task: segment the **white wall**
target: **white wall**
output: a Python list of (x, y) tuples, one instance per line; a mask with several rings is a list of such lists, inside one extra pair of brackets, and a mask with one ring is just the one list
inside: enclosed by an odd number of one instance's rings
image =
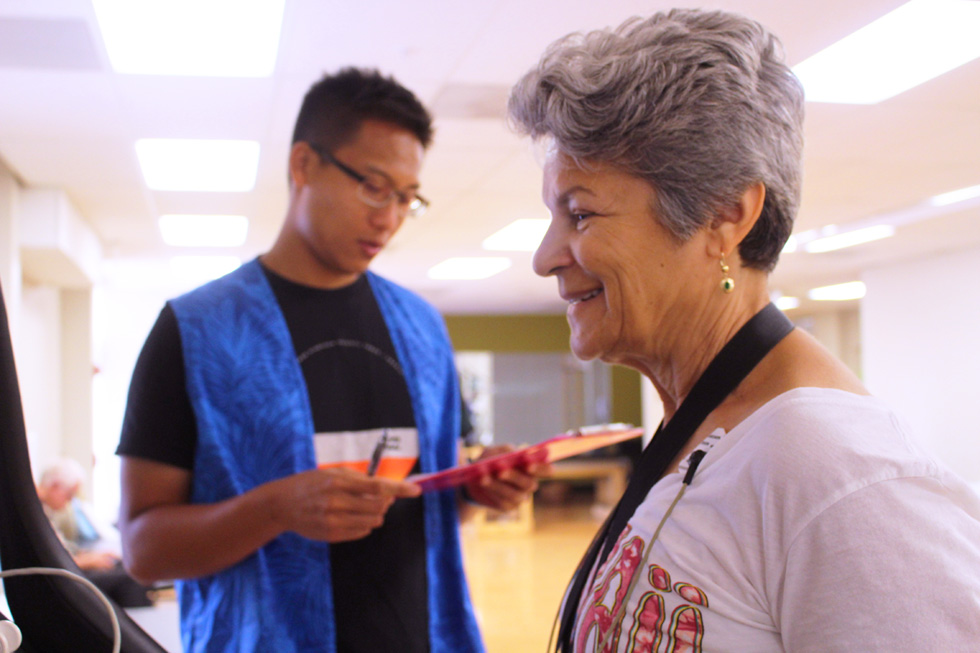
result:
[(91, 291), (87, 289), (65, 289), (47, 284), (27, 284), (23, 285), (18, 309), (20, 328), (13, 341), (32, 468), (35, 478), (57, 458), (68, 457), (81, 463), (86, 473), (80, 495), (92, 500), (92, 400)]
[(17, 206), (18, 187), (14, 178), (0, 161), (0, 279), (11, 332), (15, 337), (19, 327), (19, 309), (21, 293), (21, 265), (19, 256)]
[(62, 374), (61, 329), (62, 319), (59, 289), (43, 286), (27, 286), (23, 288), (20, 311), (21, 328), (18, 336), (13, 339), (32, 469), (37, 479), (44, 467), (62, 455)]
[[(25, 190), (11, 172), (0, 163), (0, 273), (17, 368), (33, 475), (37, 477), (43, 469), (57, 458), (65, 456), (77, 459), (88, 473), (92, 457), (92, 423), (91, 280), (72, 252), (76, 250), (87, 252), (89, 259), (97, 258), (100, 247), (94, 235), (76, 214), (64, 194), (54, 191), (38, 192)], [(43, 195), (50, 200), (49, 204), (56, 213), (38, 213), (36, 200)], [(67, 278), (49, 275), (49, 268), (75, 272)], [(87, 476), (81, 492), (91, 499), (91, 476)], [(29, 275), (24, 270), (29, 267), (34, 271)]]
[(104, 286), (96, 290), (93, 303), (93, 316), (94, 362), (98, 370), (94, 378), (93, 393), (93, 451), (98, 472), (94, 479), (94, 493), (96, 508), (104, 518), (113, 518), (119, 502), (119, 461), (115, 453), (121, 429), (132, 371), (144, 341), (170, 293), (163, 291), (108, 287)]
[[(92, 292), (91, 288), (79, 289), (69, 289), (61, 288), (59, 292), (61, 319), (60, 346), (61, 354), (61, 417), (60, 428), (61, 440), (60, 455), (80, 462), (86, 470), (89, 462), (93, 462), (93, 377), (92, 344)], [(91, 492), (91, 476), (85, 490)], [(88, 499), (92, 499), (92, 494), (87, 494)]]
[(980, 269), (980, 248), (896, 265), (867, 272), (863, 278), (867, 286), (867, 295), (862, 301), (862, 342), (864, 379), (871, 392), (883, 398), (910, 423), (916, 437), (938, 457), (975, 486), (980, 482), (980, 420), (976, 409), (980, 401), (980, 302), (975, 291)]

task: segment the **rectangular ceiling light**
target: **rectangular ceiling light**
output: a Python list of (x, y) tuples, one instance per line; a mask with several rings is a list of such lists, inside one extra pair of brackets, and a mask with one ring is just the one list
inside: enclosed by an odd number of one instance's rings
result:
[(476, 280), (488, 278), (503, 271), (511, 266), (511, 259), (504, 257), (454, 257), (446, 260), (431, 268), (428, 272), (428, 277), (432, 279), (445, 280)]
[(837, 250), (858, 245), (893, 236), (895, 231), (894, 226), (882, 224), (835, 234), (806, 242), (803, 247), (808, 253), (819, 253)]
[(975, 0), (912, 0), (795, 66), (793, 70), (803, 83), (807, 101), (854, 104), (873, 104), (887, 99), (951, 70), (980, 56), (980, 3)]
[(791, 296), (782, 296), (775, 299), (774, 303), (779, 310), (784, 311), (792, 310), (798, 308), (800, 304), (800, 302), (798, 298)]
[(525, 219), (516, 220), (485, 239), (482, 244), (483, 249), (495, 251), (535, 251), (540, 244), (547, 230), (550, 220), (546, 219)]
[(274, 71), (279, 42), (285, 0), (92, 0), (110, 63), (116, 72), (131, 74), (242, 77), (268, 77)]
[(243, 245), (246, 239), (249, 221), (247, 217), (238, 215), (214, 215), (173, 214), (160, 216), (159, 227), (165, 243), (170, 246), (183, 247), (235, 247)]
[(980, 185), (964, 188), (952, 191), (935, 196), (930, 199), (930, 204), (934, 206), (947, 206), (959, 203), (974, 198), (980, 197)]
[(135, 147), (144, 178), (148, 187), (154, 190), (216, 192), (240, 192), (249, 191), (255, 186), (260, 148), (258, 143), (253, 141), (223, 140), (157, 139), (142, 139), (137, 141)]
[(865, 283), (858, 281), (820, 287), (812, 289), (808, 292), (808, 296), (811, 300), (824, 301), (834, 301), (853, 300), (863, 298), (866, 293)]

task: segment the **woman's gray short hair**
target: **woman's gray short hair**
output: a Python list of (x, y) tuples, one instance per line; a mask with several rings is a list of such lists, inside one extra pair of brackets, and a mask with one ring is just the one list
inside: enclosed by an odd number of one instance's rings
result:
[(802, 157), (803, 88), (783, 61), (781, 43), (756, 21), (721, 11), (673, 10), (644, 19), (632, 18), (615, 29), (571, 34), (550, 45), (538, 64), (513, 87), (508, 108), (513, 126), (534, 138), (551, 137), (558, 149), (582, 162), (603, 162), (648, 181), (657, 190), (655, 212), (677, 239), (686, 240), (712, 220), (720, 208), (732, 205), (751, 184), (762, 181), (767, 191), (761, 218), (738, 248), (744, 265), (770, 271), (791, 232), (800, 197)]

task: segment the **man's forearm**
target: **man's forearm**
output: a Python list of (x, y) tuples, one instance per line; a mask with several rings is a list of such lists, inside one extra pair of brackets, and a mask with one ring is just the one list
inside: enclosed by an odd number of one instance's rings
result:
[(216, 573), (241, 561), (284, 531), (274, 520), (268, 488), (260, 487), (252, 491), (216, 504), (197, 504), (165, 505), (149, 509), (132, 520), (123, 536), (124, 562), (128, 572), (140, 582), (196, 577)]

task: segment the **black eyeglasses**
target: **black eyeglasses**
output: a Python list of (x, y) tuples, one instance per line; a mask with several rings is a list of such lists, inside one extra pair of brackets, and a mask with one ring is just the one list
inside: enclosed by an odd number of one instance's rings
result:
[(418, 217), (424, 214), (429, 205), (429, 201), (412, 191), (399, 191), (392, 185), (390, 181), (381, 175), (375, 174), (364, 175), (354, 170), (334, 157), (327, 149), (314, 143), (306, 142), (309, 146), (323, 161), (331, 163), (352, 179), (358, 182), (357, 192), (359, 200), (374, 208), (384, 208), (391, 204), (396, 198), (401, 206), (405, 207), (406, 213), (409, 217)]

